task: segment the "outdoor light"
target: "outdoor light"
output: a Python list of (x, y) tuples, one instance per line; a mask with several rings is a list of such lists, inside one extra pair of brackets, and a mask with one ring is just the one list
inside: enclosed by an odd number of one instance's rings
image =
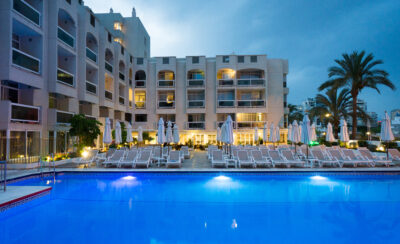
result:
[(327, 113), (326, 112), (325, 117), (329, 118), (327, 117), (330, 117), (330, 115), (331, 114)]
[(128, 180), (134, 180), (137, 178), (133, 176), (128, 175), (130, 176), (121, 177), (123, 178), (121, 179)]
[(366, 131), (366, 135), (370, 135), (370, 134), (369, 130), (367, 133)]
[(309, 178), (312, 180), (316, 180), (320, 181), (323, 180), (327, 180), (327, 178), (319, 175), (316, 175)]
[(85, 149), (82, 153), (82, 157), (87, 158), (89, 154), (90, 153), (86, 150)]

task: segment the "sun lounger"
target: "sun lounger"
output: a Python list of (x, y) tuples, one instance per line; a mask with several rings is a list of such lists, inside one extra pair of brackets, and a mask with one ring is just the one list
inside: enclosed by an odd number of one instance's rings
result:
[(221, 150), (214, 150), (212, 153), (212, 157), (211, 161), (212, 167), (217, 166), (221, 166), (228, 167), (228, 163), (225, 159)]
[(118, 164), (119, 167), (125, 166), (129, 166), (133, 167), (138, 154), (138, 151), (136, 150), (131, 150), (127, 152), (125, 158), (122, 159)]
[(104, 160), (103, 164), (105, 167), (114, 165), (117, 166), (121, 160), (122, 160), (125, 153), (125, 151), (123, 150), (116, 150), (112, 156), (105, 161)]
[(181, 161), (180, 152), (178, 151), (170, 151), (170, 153), (168, 157), (166, 165), (167, 167), (172, 166), (176, 166), (181, 167)]
[(288, 150), (284, 150), (282, 151), (281, 152), (282, 156), (290, 163), (289, 165), (295, 164), (296, 165), (300, 165), (301, 167), (305, 167), (306, 163), (306, 161), (296, 158), (295, 157), (292, 152), (293, 151)]
[(368, 166), (373, 167), (375, 166), (374, 162), (372, 162), (361, 157), (356, 155), (352, 149), (342, 149), (342, 151), (344, 155), (345, 156), (351, 160), (357, 162), (357, 165), (364, 165)]
[(253, 161), (249, 156), (247, 150), (241, 150), (239, 151), (238, 152), (238, 161), (239, 167), (246, 166), (248, 166), (255, 167), (255, 163)]
[(77, 164), (87, 166), (92, 163), (95, 162), (96, 158), (98, 154), (98, 150), (97, 149), (93, 149), (88, 151), (88, 155), (86, 157), (82, 157), (77, 161), (76, 162)]
[(149, 167), (151, 159), (151, 151), (147, 150), (143, 150), (145, 151), (142, 151), (134, 162), (133, 164), (135, 168), (139, 166), (143, 166), (147, 168)]
[(384, 159), (380, 159), (376, 157), (366, 148), (358, 148), (359, 153), (360, 153), (363, 158), (372, 162), (376, 165), (380, 165), (378, 164), (384, 165), (388, 167), (392, 165), (394, 165), (393, 164), (392, 160), (388, 159), (389, 160)]
[(280, 155), (279, 151), (277, 150), (270, 150), (269, 153), (271, 159), (274, 165), (274, 166), (279, 165), (283, 165), (289, 168), (290, 167), (293, 165), (299, 164), (300, 163), (296, 160), (297, 161), (292, 161), (288, 160)]
[(152, 154), (152, 158), (153, 162), (157, 162), (157, 165), (160, 166), (161, 164), (166, 162), (165, 158), (162, 156), (161, 151), (162, 149), (159, 147), (155, 147), (154, 149), (153, 147)]
[(340, 153), (339, 149), (332, 149), (332, 148), (327, 150), (331, 157), (339, 161), (340, 165), (340, 167), (342, 167), (347, 164), (354, 166), (352, 167), (357, 167), (358, 160), (352, 160), (349, 158), (342, 156), (341, 151)]
[(253, 160), (256, 166), (273, 166), (271, 161), (270, 161), (262, 155), (261, 151), (257, 150), (252, 150), (251, 153)]
[(400, 152), (396, 149), (392, 148), (389, 148), (388, 151), (389, 156), (391, 157), (393, 161), (400, 161)]
[(322, 152), (322, 150), (318, 149), (313, 149), (312, 148), (311, 153), (316, 159), (317, 164), (318, 162), (319, 167), (323, 167), (325, 165), (335, 166), (336, 165), (340, 167), (341, 167), (341, 165), (339, 161), (335, 159), (333, 159), (329, 157)]

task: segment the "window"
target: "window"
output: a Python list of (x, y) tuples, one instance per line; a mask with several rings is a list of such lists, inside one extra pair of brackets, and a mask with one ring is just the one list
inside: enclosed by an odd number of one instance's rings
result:
[(146, 47), (147, 44), (147, 40), (145, 36), (144, 38), (144, 44)]
[(143, 58), (137, 58), (137, 65), (142, 65), (143, 63)]
[(223, 56), (222, 58), (222, 62), (225, 63), (229, 63), (229, 56)]
[(122, 31), (122, 23), (120, 22), (114, 22), (114, 30), (117, 30)]
[(114, 38), (114, 41), (121, 44), (122, 46), (122, 42), (121, 38)]
[(283, 87), (286, 88), (287, 86), (287, 82), (285, 81), (283, 81)]
[(19, 36), (13, 33), (12, 36), (12, 47), (16, 49), (19, 49), (19, 43), (20, 45)]
[(169, 58), (168, 57), (164, 57), (163, 59), (162, 57), (162, 63), (165, 64), (169, 64)]
[(108, 42), (111, 43), (112, 41), (112, 36), (108, 31)]
[(256, 63), (257, 61), (257, 56), (252, 56), (251, 55), (250, 60), (252, 63)]
[(95, 26), (95, 18), (93, 14), (90, 14), (90, 23), (94, 28)]
[(238, 59), (238, 63), (244, 63), (244, 56), (239, 56), (237, 57)]
[(71, 4), (71, 0), (66, 0), (67, 3)]
[(192, 57), (192, 63), (194, 64), (198, 64), (199, 62), (199, 57)]
[(132, 122), (132, 114), (130, 113), (125, 113), (125, 121), (130, 122)]
[(124, 48), (125, 47), (121, 46), (121, 54), (124, 55)]
[(130, 63), (134, 62), (133, 61), (133, 58), (131, 54), (130, 56)]
[(83, 0), (78, 0), (79, 4), (82, 5), (83, 5)]
[(138, 122), (147, 122), (147, 114), (135, 114), (135, 121)]

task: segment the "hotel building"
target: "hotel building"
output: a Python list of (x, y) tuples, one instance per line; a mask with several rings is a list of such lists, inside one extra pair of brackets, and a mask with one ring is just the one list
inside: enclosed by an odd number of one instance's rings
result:
[[(118, 13), (95, 14), (80, 0), (4, 0), (0, 2), (2, 36), (0, 40), (0, 78), (1, 82), (0, 107), (0, 157), (22, 162), (36, 162), (40, 155), (73, 151), (73, 139), (69, 135), (69, 120), (75, 114), (82, 113), (89, 119), (96, 119), (104, 125), (106, 117), (110, 118), (114, 126), (116, 121), (131, 123), (134, 131), (140, 126), (154, 138), (158, 118), (176, 123), (180, 128), (182, 144), (190, 139), (196, 144), (215, 143), (217, 126), (230, 114), (234, 121), (236, 143), (253, 143), (254, 127), (262, 128), (265, 120), (281, 127), (281, 140), (286, 141), (287, 106), (287, 93), (286, 79), (288, 72), (288, 61), (283, 59), (271, 59), (264, 55), (219, 55), (215, 57), (189, 56), (182, 58), (172, 57), (150, 57), (150, 37), (133, 8), (132, 17), (124, 17)], [(99, 137), (96, 146), (103, 146)]]

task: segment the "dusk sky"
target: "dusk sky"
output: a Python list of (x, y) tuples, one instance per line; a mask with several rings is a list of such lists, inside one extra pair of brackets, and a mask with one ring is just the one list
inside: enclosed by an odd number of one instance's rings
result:
[(132, 7), (136, 8), (137, 16), (141, 19), (151, 38), (151, 56), (171, 56), (184, 57), (190, 55), (204, 55), (211, 57), (221, 54), (266, 54), (271, 58), (284, 58), (289, 60), (288, 85), (290, 89), (289, 103), (299, 104), (307, 97), (314, 97), (320, 84), (327, 79), (327, 69), (334, 64), (334, 59), (340, 58), (342, 53), (360, 49), (373, 53), (377, 59), (381, 59), (385, 62), (381, 67), (390, 73), (390, 78), (398, 88), (395, 92), (387, 88), (381, 88), (382, 96), (372, 90), (364, 90), (360, 98), (365, 99), (368, 103), (368, 110), (377, 112), (381, 118), (384, 110), (400, 109), (400, 64), (400, 0), (390, 0), (369, 1), (363, 0), (341, 1), (241, 0), (213, 0), (207, 1), (167, 0), (85, 0), (85, 4), (92, 8), (93, 12), (108, 12), (110, 8), (124, 16), (131, 16)]

